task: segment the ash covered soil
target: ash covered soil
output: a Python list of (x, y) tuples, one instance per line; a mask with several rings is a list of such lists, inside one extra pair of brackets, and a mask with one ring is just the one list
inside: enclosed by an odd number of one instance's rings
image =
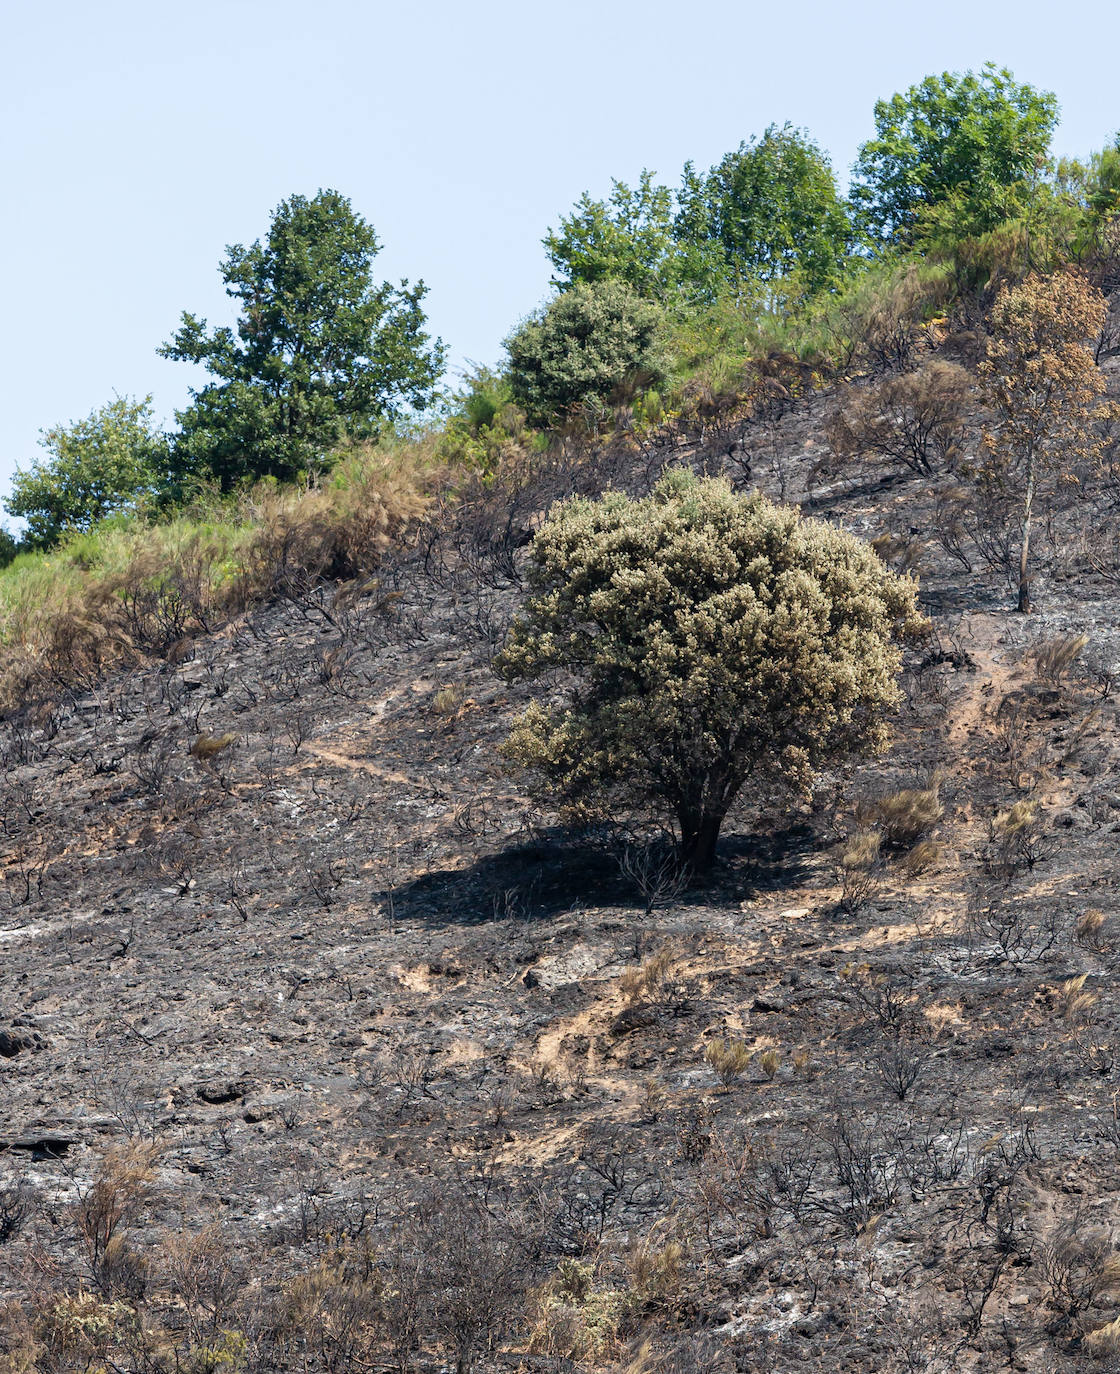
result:
[[(715, 877), (649, 911), (607, 853), (532, 807), (497, 752), (526, 692), (499, 681), (488, 666), (518, 599), (516, 538), (494, 536), (493, 510), (461, 513), (362, 585), (303, 587), (158, 661), (28, 706), (3, 722), (3, 863), (0, 899), (0, 1211), (23, 1208), (0, 1247), (0, 1282), (14, 1303), (53, 1290), (119, 1298), (177, 1340), (195, 1318), (165, 1256), (188, 1235), (216, 1243), (227, 1288), (198, 1306), (216, 1330), (248, 1332), (250, 1368), (393, 1368), (390, 1356), (344, 1362), (337, 1321), (317, 1349), (277, 1319), (297, 1277), (364, 1248), (374, 1269), (413, 1244), (432, 1276), (404, 1368), (440, 1368), (452, 1341), (440, 1294), (457, 1236), (500, 1287), (471, 1359), (527, 1369), (626, 1367), (642, 1339), (665, 1370), (1060, 1370), (1096, 1367), (1083, 1338), (1120, 1314), (1113, 1247), (1120, 1190), (1116, 850), (1120, 819), (1120, 743), (1114, 673), (1120, 663), (1120, 590), (1086, 550), (1084, 505), (1070, 501), (1040, 534), (1034, 615), (1016, 616), (1005, 576), (951, 557), (934, 537), (936, 483), (822, 472), (824, 395), (769, 423), (739, 427), (736, 446), (702, 443), (657, 457), (727, 471), (869, 538), (891, 534), (891, 557), (918, 572), (932, 635), (909, 652), (893, 746), (884, 758), (823, 783), (813, 805), (750, 796), (727, 828)], [(836, 855), (859, 800), (934, 783), (942, 806), (924, 866), (889, 848), (860, 899), (845, 901)], [(616, 1340), (567, 1363), (549, 1343), (542, 1295), (564, 1266), (581, 1265), (592, 1294), (626, 1296)], [(109, 1268), (81, 1225), (82, 1200), (130, 1149), (149, 1169)], [(990, 824), (1027, 797), (1036, 807), (1026, 846), (1001, 852)], [(754, 1055), (727, 1086), (704, 1058), (707, 1045), (732, 1040)], [(1058, 678), (1039, 670), (1037, 649), (1084, 633), (1087, 646)], [(589, 1311), (590, 1297), (571, 1292), (564, 1316)]]

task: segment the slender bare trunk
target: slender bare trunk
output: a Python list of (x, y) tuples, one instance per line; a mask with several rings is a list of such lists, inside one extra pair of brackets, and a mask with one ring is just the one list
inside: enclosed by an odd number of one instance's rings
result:
[(1026, 489), (1022, 523), (1022, 535), (1019, 566), (1018, 613), (1027, 613), (1031, 610), (1028, 570), (1033, 501), (1035, 480), (1033, 453), (1028, 460)]

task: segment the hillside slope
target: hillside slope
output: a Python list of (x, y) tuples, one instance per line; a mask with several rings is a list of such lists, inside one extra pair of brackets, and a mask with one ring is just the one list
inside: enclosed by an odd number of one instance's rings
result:
[[(303, 588), (148, 666), (11, 715), (2, 725), (4, 866), (0, 902), (0, 1248), (9, 1364), (37, 1347), (38, 1368), (342, 1369), (471, 1367), (700, 1370), (1072, 1370), (1094, 1366), (1083, 1337), (1119, 1315), (1114, 1225), (1120, 1190), (1116, 1050), (1120, 909), (1115, 890), (1115, 835), (1120, 829), (1120, 584), (1086, 551), (1084, 510), (1072, 496), (1043, 534), (1034, 616), (1016, 616), (1006, 579), (950, 556), (936, 538), (937, 483), (830, 467), (825, 436), (835, 397), (819, 392), (762, 420), (714, 426), (687, 446), (559, 458), (537, 485), (456, 510), (390, 561), (375, 582)], [(664, 464), (717, 469), (855, 530), (919, 573), (932, 636), (910, 654), (892, 751), (793, 810), (758, 797), (730, 823), (715, 880), (646, 912), (608, 857), (532, 808), (496, 754), (523, 693), (498, 682), (488, 666), (517, 600), (520, 551), (551, 495), (613, 481), (641, 491)], [(922, 863), (889, 846), (862, 894), (843, 890), (835, 852), (857, 804), (915, 787), (939, 794)], [(723, 1086), (704, 1054), (708, 1046), (741, 1041), (754, 1057)], [(1003, 843), (991, 823), (1029, 797), (1034, 810)], [(1037, 651), (1088, 637), (1063, 672)]]

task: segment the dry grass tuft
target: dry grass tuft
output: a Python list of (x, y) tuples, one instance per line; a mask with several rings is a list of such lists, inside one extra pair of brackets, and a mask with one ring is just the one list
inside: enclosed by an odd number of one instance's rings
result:
[(753, 1059), (753, 1053), (744, 1041), (730, 1038), (713, 1040), (706, 1045), (704, 1053), (705, 1062), (711, 1067), (725, 1088), (729, 1088), (743, 1076)]
[(671, 946), (667, 945), (637, 967), (627, 970), (620, 976), (619, 989), (628, 1005), (633, 1006), (648, 1002), (657, 1002), (663, 999), (676, 967), (676, 955)]
[(1061, 686), (1063, 677), (1080, 657), (1089, 643), (1089, 637), (1083, 633), (1041, 642), (1035, 646), (1032, 656), (1038, 678), (1056, 689)]
[(857, 823), (865, 829), (875, 825), (880, 826), (884, 841), (892, 848), (911, 846), (928, 835), (944, 814), (936, 785), (928, 788), (915, 788), (903, 789), (880, 798), (861, 801), (856, 808)]
[(203, 763), (208, 761), (233, 745), (237, 739), (236, 733), (227, 733), (220, 736), (212, 736), (201, 732), (190, 748), (190, 755)]

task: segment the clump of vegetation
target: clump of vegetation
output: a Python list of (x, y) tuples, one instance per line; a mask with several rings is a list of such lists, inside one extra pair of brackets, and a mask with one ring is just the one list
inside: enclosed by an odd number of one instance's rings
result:
[(634, 1006), (646, 1003), (657, 1003), (669, 996), (673, 986), (677, 957), (671, 946), (667, 945), (636, 968), (629, 969), (620, 977), (619, 990), (628, 1005)]
[(341, 460), (327, 480), (304, 488), (260, 484), (239, 498), (201, 506), (153, 524), (109, 519), (87, 532), (70, 534), (52, 553), (21, 553), (0, 576), (0, 700), (16, 700), (49, 687), (96, 681), (103, 672), (146, 653), (165, 653), (188, 636), (208, 633), (227, 615), (264, 597), (289, 595), (325, 577), (352, 578), (374, 570), (386, 548), (425, 508), (438, 471), (428, 443), (358, 447)]
[[(1083, 1314), (1107, 1295), (1120, 1289), (1120, 1256), (1109, 1234), (1101, 1228), (1080, 1224), (1076, 1218), (1061, 1225), (1045, 1244), (1042, 1251), (1042, 1273), (1046, 1288), (1046, 1300), (1068, 1323), (1080, 1323)], [(1104, 1337), (1093, 1343), (1098, 1350), (1106, 1347)]]
[(899, 637), (920, 627), (913, 583), (886, 570), (868, 547), (849, 535), (753, 496), (737, 496), (727, 483), (676, 471), (664, 477), (645, 501), (610, 493), (598, 501), (573, 500), (558, 507), (532, 544), (530, 574), (533, 594), (497, 664), (509, 678), (535, 678), (563, 669), (582, 679), (571, 705), (560, 710), (534, 703), (517, 724), (506, 747), (510, 758), (532, 770), (573, 814), (667, 813), (678, 827), (682, 861), (698, 872), (711, 868), (721, 825), (747, 780), (764, 787), (785, 778), (806, 787), (823, 761), (880, 749), (887, 739), (887, 717), (898, 701)]
[(632, 1305), (626, 1294), (616, 1288), (597, 1282), (593, 1265), (575, 1260), (561, 1262), (556, 1275), (538, 1290), (531, 1298), (529, 1348), (535, 1354), (574, 1362), (598, 1364), (620, 1353), (622, 1327)]
[(775, 1049), (771, 1048), (763, 1052), (759, 1057), (759, 1066), (768, 1081), (773, 1081), (777, 1074), (781, 1061), (780, 1053)]
[(841, 880), (840, 907), (849, 914), (855, 914), (875, 896), (880, 886), (881, 836), (873, 830), (858, 829), (839, 846), (837, 857)]
[(1080, 272), (1064, 271), (1047, 278), (1032, 276), (1018, 286), (1002, 288), (992, 312), (992, 334), (980, 370), (996, 420), (983, 431), (987, 460), (978, 470), (979, 482), (1015, 493), (1019, 506), (1018, 611), (1030, 611), (1030, 550), (1036, 490), (1044, 478), (1072, 474), (1076, 463), (1096, 463), (1104, 443), (1095, 423), (1105, 382), (1085, 342), (1098, 334), (1106, 310), (1103, 296)]
[(704, 1054), (705, 1062), (712, 1068), (722, 1085), (726, 1088), (730, 1087), (742, 1077), (754, 1058), (753, 1052), (742, 1039), (727, 1038), (710, 1040), (705, 1047)]
[(1054, 688), (1059, 689), (1066, 674), (1081, 657), (1090, 642), (1086, 634), (1076, 634), (1043, 641), (1036, 645), (1031, 655), (1039, 678)]
[(829, 427), (829, 441), (835, 453), (842, 458), (874, 460), (926, 476), (952, 465), (957, 455), (966, 405), (972, 386), (968, 372), (957, 364), (934, 358), (914, 372), (888, 378), (870, 389), (850, 390)]
[(943, 811), (937, 786), (925, 788), (906, 788), (858, 803), (856, 809), (857, 823), (864, 828), (877, 825), (886, 844), (895, 849), (911, 846), (927, 836), (941, 818)]
[(1037, 801), (1024, 798), (998, 814), (989, 825), (989, 841), (986, 858), (990, 871), (998, 875), (1009, 876), (1019, 869), (1033, 870), (1036, 864), (1053, 855), (1057, 843), (1046, 827), (1045, 812)]
[(579, 283), (522, 324), (506, 343), (512, 396), (534, 423), (554, 423), (581, 408), (594, 421), (612, 400), (623, 400), (628, 385), (632, 392), (657, 381), (663, 369), (657, 349), (660, 312), (620, 280), (608, 280), (596, 285)]

